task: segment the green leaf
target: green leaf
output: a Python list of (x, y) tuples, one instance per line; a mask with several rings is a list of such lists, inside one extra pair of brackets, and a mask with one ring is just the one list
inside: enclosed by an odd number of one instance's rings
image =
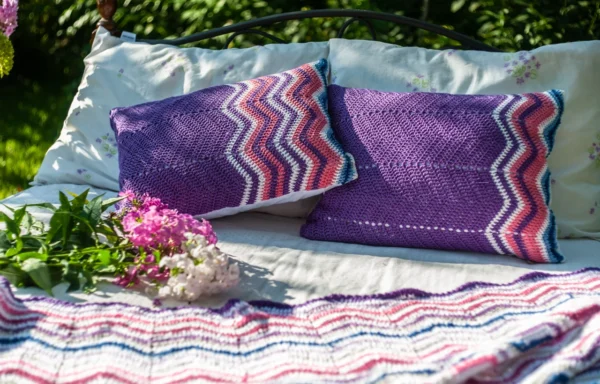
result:
[(38, 236), (27, 235), (20, 238), (23, 240), (23, 248), (39, 248), (39, 247), (44, 245), (44, 243), (43, 238), (42, 238)]
[(15, 211), (15, 209), (8, 206), (9, 205), (3, 204), (2, 204), (4, 207), (14, 213)]
[(96, 269), (95, 273), (96, 272), (98, 274), (113, 274), (113, 276), (117, 269), (114, 265), (111, 265), (103, 267)]
[(92, 200), (85, 206), (83, 210), (85, 214), (88, 219), (91, 226), (96, 227), (100, 221), (102, 213), (102, 196), (98, 196)]
[(456, 0), (451, 3), (451, 12), (454, 13), (458, 12), (465, 4), (466, 0)]
[(61, 191), (59, 191), (59, 199), (61, 204), (60, 208), (66, 211), (71, 211), (71, 205), (69, 201), (67, 196)]
[(11, 246), (11, 243), (8, 238), (6, 231), (0, 230), (0, 255), (4, 254)]
[(17, 237), (20, 235), (20, 231), (18, 225), (16, 225), (16, 222), (4, 213), (0, 211), (0, 222), (4, 222), (6, 224), (6, 228), (9, 233), (12, 234)]
[(4, 276), (10, 283), (16, 287), (19, 287), (23, 285), (28, 275), (15, 264), (8, 264), (10, 265), (3, 266), (0, 270), (0, 275)]
[(106, 211), (106, 209), (107, 209), (114, 205), (125, 198), (126, 197), (118, 197), (116, 198), (111, 198), (106, 200), (102, 202), (102, 204), (101, 208), (102, 212)]
[(84, 232), (85, 232), (84, 235), (89, 236), (90, 233), (94, 233), (98, 230), (94, 227), (93, 227), (89, 221), (89, 219), (85, 213), (81, 215), (70, 214), (77, 223), (81, 224), (79, 229)]
[(48, 258), (48, 254), (36, 252), (25, 252), (17, 255), (20, 261), (25, 261), (29, 259), (33, 258), (46, 262)]
[(67, 292), (75, 291), (80, 289), (80, 281), (79, 277), (80, 273), (80, 268), (74, 266), (65, 262), (65, 266), (64, 271), (63, 278), (65, 282), (69, 283), (69, 287), (67, 288)]
[(49, 242), (53, 241), (56, 236), (62, 231), (62, 243), (63, 247), (66, 246), (67, 241), (70, 236), (71, 217), (69, 211), (65, 211), (61, 208), (55, 212), (50, 221), (50, 227), (47, 234), (46, 241)]
[(95, 229), (97, 233), (105, 235), (108, 240), (113, 244), (115, 244), (121, 240), (123, 239), (119, 237), (118, 237), (114, 230), (114, 229), (107, 225), (103, 224), (99, 225)]
[(34, 227), (35, 220), (34, 220), (32, 215), (29, 212), (25, 211), (24, 216), (22, 222), (22, 227), (28, 235), (31, 231), (31, 228)]
[(14, 221), (16, 226), (19, 227), (21, 226), (21, 223), (26, 213), (26, 210), (27, 206), (25, 205), (23, 206), (17, 210), (14, 211), (13, 218)]
[(6, 251), (6, 257), (11, 257), (17, 254), (22, 250), (23, 246), (23, 241), (19, 238), (17, 238), (17, 239), (14, 246)]
[(71, 212), (77, 215), (77, 214), (81, 212), (87, 200), (87, 196), (89, 192), (89, 188), (79, 195), (75, 195), (77, 196), (71, 201)]
[(95, 279), (91, 272), (89, 271), (83, 270), (82, 273), (86, 281), (83, 288), (84, 292), (88, 293), (92, 293), (96, 290), (96, 286)]
[(48, 266), (50, 276), (51, 284), (53, 287), (63, 282), (64, 282), (63, 276), (64, 268), (59, 266)]
[(152, 252), (155, 257), (155, 263), (158, 265), (160, 263), (161, 259), (161, 252), (158, 250), (153, 250), (153, 252)]
[(50, 273), (49, 269), (46, 263), (38, 259), (34, 258), (31, 258), (24, 261), (21, 266), (24, 272), (28, 274), (37, 286), (45, 290), (48, 294), (52, 296), (52, 285)]
[(110, 264), (111, 256), (111, 255), (110, 251), (106, 250), (102, 250), (97, 253), (97, 258), (100, 263), (100, 265), (105, 266)]
[(37, 204), (30, 204), (27, 206), (32, 207), (38, 207), (45, 208), (52, 211), (56, 211), (57, 209), (53, 204), (49, 203), (39, 203)]
[(120, 250), (119, 253), (118, 263), (122, 263), (126, 260), (127, 256), (127, 252), (124, 250)]

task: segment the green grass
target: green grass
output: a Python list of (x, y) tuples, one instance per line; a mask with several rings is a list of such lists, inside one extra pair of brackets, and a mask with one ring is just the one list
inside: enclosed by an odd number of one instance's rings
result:
[(0, 199), (27, 188), (35, 175), (47, 150), (58, 136), (74, 93), (65, 87), (48, 83), (43, 85), (23, 79), (6, 83), (0, 83)]

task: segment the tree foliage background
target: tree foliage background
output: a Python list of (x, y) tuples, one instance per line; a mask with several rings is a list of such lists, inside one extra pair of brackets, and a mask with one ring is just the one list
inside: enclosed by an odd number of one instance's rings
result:
[[(171, 38), (254, 18), (286, 12), (311, 9), (338, 8), (366, 9), (393, 13), (424, 20), (455, 30), (506, 51), (527, 50), (547, 44), (600, 38), (600, 0), (296, 0), (121, 0), (115, 19), (121, 28), (149, 38)], [(0, 198), (20, 188), (26, 188), (47, 148), (58, 134), (83, 70), (83, 58), (90, 49), (90, 34), (99, 18), (94, 0), (23, 0), (20, 5), (20, 25), (12, 38), (16, 53), (14, 69), (10, 76), (0, 81)], [(344, 19), (317, 19), (282, 23), (271, 28), (271, 32), (287, 41), (319, 41), (334, 37)], [(401, 27), (377, 22), (375, 26), (380, 40), (397, 44), (439, 48), (454, 44), (447, 39), (407, 27)], [(366, 27), (354, 23), (344, 37), (369, 39)], [(245, 47), (261, 41), (257, 36), (240, 36), (235, 39), (234, 46)], [(198, 44), (202, 47), (221, 48), (226, 38), (222, 37)]]

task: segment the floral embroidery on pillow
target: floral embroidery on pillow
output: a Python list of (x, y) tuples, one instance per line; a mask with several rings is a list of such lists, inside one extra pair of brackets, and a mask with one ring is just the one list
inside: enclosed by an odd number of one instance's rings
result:
[(185, 72), (186, 56), (183, 54), (177, 54), (172, 56), (161, 63), (161, 68), (166, 68), (168, 73), (170, 77), (174, 77), (179, 72)]
[(235, 64), (230, 64), (223, 72), (224, 75), (233, 70), (235, 66), (233, 65)]
[(503, 57), (505, 62), (504, 67), (507, 73), (516, 79), (516, 84), (522, 85), (528, 80), (537, 78), (542, 65), (536, 56), (528, 52), (522, 51), (523, 52), (518, 52), (513, 55), (507, 55)]
[(590, 160), (591, 160), (595, 163), (596, 167), (600, 167), (600, 133), (596, 134), (596, 138), (598, 142), (593, 142), (588, 149), (589, 156), (588, 156)]
[(115, 139), (110, 134), (106, 134), (102, 136), (95, 139), (96, 143), (100, 144), (105, 156), (108, 158), (111, 158), (117, 155), (116, 143)]
[(437, 89), (431, 87), (431, 81), (422, 74), (418, 74), (411, 80), (406, 82), (405, 87), (414, 92), (418, 91), (423, 92), (436, 92)]
[(88, 181), (91, 180), (92, 177), (91, 174), (89, 174), (87, 169), (83, 168), (79, 168), (81, 169), (77, 169), (77, 174), (82, 175), (84, 179)]

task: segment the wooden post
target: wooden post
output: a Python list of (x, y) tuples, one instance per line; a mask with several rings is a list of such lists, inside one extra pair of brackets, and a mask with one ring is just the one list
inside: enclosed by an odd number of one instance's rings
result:
[(118, 7), (117, 0), (96, 0), (97, 4), (97, 9), (101, 16), (101, 20), (98, 22), (97, 27), (92, 34), (92, 42), (94, 38), (97, 30), (101, 26), (111, 33), (111, 35), (119, 37), (121, 33), (118, 29), (116, 24), (113, 19), (115, 13)]

